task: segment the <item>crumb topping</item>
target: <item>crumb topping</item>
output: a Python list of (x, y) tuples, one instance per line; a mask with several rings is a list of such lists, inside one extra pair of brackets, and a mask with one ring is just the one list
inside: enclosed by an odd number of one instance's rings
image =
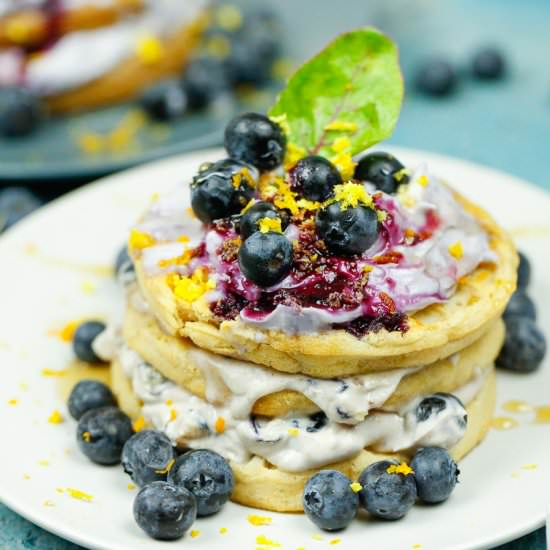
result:
[(386, 471), (389, 474), (400, 474), (406, 476), (413, 474), (414, 474), (414, 470), (407, 464), (405, 462), (401, 462), (399, 465), (393, 464), (388, 467)]

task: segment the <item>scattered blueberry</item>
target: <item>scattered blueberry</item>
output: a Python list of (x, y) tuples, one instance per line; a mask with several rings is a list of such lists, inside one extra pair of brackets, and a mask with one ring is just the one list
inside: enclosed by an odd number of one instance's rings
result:
[(331, 470), (323, 470), (310, 478), (304, 487), (303, 500), (304, 511), (310, 520), (320, 528), (329, 531), (334, 531), (346, 528), (356, 516), (358, 509), (358, 495), (350, 489), (351, 480), (339, 471)]
[(526, 289), (529, 285), (531, 277), (531, 267), (529, 259), (521, 252), (519, 252), (518, 278), (517, 284), (519, 289)]
[(116, 406), (116, 400), (110, 388), (101, 382), (94, 380), (81, 380), (73, 387), (68, 400), (68, 409), (71, 415), (75, 420), (79, 420), (87, 411), (108, 406)]
[(158, 540), (175, 540), (181, 538), (194, 522), (197, 514), (197, 505), (194, 496), (185, 488), (177, 487), (163, 481), (154, 481), (140, 490), (135, 499), (133, 508), (134, 518), (139, 527), (151, 537)]
[(433, 415), (438, 414), (447, 408), (447, 404), (449, 400), (455, 400), (463, 407), (462, 402), (454, 395), (448, 393), (444, 393), (437, 393), (424, 397), (418, 405), (416, 409), (416, 416), (418, 421), (421, 422), (425, 421)]
[(241, 218), (239, 226), (240, 235), (243, 240), (245, 240), (251, 235), (259, 229), (258, 224), (259, 221), (264, 218), (281, 219), (281, 226), (284, 231), (288, 224), (288, 215), (284, 212), (279, 210), (271, 203), (263, 201), (257, 202), (245, 212)]
[(437, 447), (426, 447), (418, 450), (411, 462), (411, 468), (414, 470), (418, 495), (421, 500), (427, 503), (439, 503), (447, 500), (455, 487), (458, 480), (459, 472), (457, 465), (445, 449)]
[(450, 94), (455, 89), (457, 82), (456, 72), (450, 63), (441, 59), (433, 59), (423, 64), (418, 71), (416, 77), (416, 86), (419, 91), (427, 95), (442, 97)]
[(99, 363), (103, 361), (98, 357), (92, 347), (93, 342), (98, 335), (104, 331), (106, 327), (104, 323), (97, 321), (88, 321), (81, 324), (77, 329), (74, 335), (73, 344), (74, 352), (78, 359), (90, 363)]
[(207, 56), (201, 56), (192, 59), (185, 69), (182, 86), (186, 93), (189, 106), (192, 109), (201, 109), (207, 107), (216, 99), (225, 92), (228, 86), (226, 70), (221, 61), (213, 57)]
[(109, 406), (87, 411), (79, 420), (77, 430), (77, 442), (82, 452), (92, 461), (104, 465), (112, 465), (120, 462), (123, 446), (133, 433), (132, 425), (130, 419), (116, 407)]
[(342, 184), (342, 178), (337, 168), (329, 161), (323, 157), (319, 156), (309, 156), (299, 160), (290, 173), (290, 177), (292, 185), (292, 189), (307, 199), (313, 201), (323, 202), (333, 195), (333, 190), (336, 185)]
[(135, 267), (131, 258), (128, 251), (128, 248), (125, 244), (120, 250), (116, 257), (115, 264), (115, 275), (118, 277), (135, 272)]
[(356, 167), (354, 176), (357, 180), (370, 182), (375, 185), (377, 189), (386, 193), (391, 194), (395, 193), (400, 184), (405, 184), (409, 181), (409, 177), (403, 172), (404, 167), (399, 160), (389, 153), (381, 152), (373, 152), (362, 157)]
[(253, 196), (254, 190), (252, 186), (255, 174), (255, 170), (244, 163), (233, 159), (225, 159), (207, 166), (195, 176), (191, 185), (191, 202), (193, 210), (197, 217), (205, 223), (210, 223), (215, 220), (239, 213), (246, 205)]
[(153, 120), (168, 121), (176, 119), (180, 117), (186, 112), (187, 104), (188, 103), (186, 93), (177, 81), (166, 81), (155, 85), (146, 91), (140, 99), (140, 103), (142, 107)]
[(471, 66), (472, 74), (479, 79), (486, 80), (495, 80), (500, 79), (505, 75), (506, 69), (506, 62), (501, 52), (497, 49), (493, 47), (486, 47), (479, 50), (473, 57)]
[(240, 248), (238, 257), (241, 270), (245, 277), (250, 281), (261, 287), (270, 287), (281, 281), (289, 274), (292, 267), (293, 251), (290, 241), (282, 234), (273, 232), (263, 233), (258, 231), (245, 240)]
[(42, 203), (35, 194), (23, 187), (7, 187), (0, 190), (0, 232), (7, 229), (24, 217), (40, 207)]
[(233, 473), (229, 465), (222, 456), (211, 450), (192, 450), (180, 456), (170, 471), (168, 477), (169, 482), (180, 487), (184, 487), (193, 494), (197, 502), (197, 512), (199, 517), (207, 516), (217, 513), (229, 499), (234, 489), (234, 478)]
[(547, 346), (544, 334), (537, 326), (534, 320), (527, 317), (515, 316), (511, 316), (505, 319), (506, 327), (506, 336), (504, 345), (496, 361), (498, 367), (518, 372), (531, 372), (537, 369), (540, 365), (546, 353)]
[(344, 255), (360, 254), (369, 248), (377, 239), (379, 227), (377, 214), (374, 209), (360, 205), (354, 208), (350, 207), (342, 211), (341, 202), (336, 202), (318, 211), (316, 218), (316, 230), (331, 252)]
[(265, 116), (254, 113), (245, 113), (234, 118), (226, 127), (224, 141), (225, 147), (230, 157), (238, 159), (251, 164), (262, 170), (272, 170), (282, 163), (286, 149), (286, 139), (280, 127)]
[(537, 317), (536, 306), (524, 290), (518, 289), (513, 294), (505, 310), (504, 315), (505, 319), (512, 316), (520, 316), (529, 318), (535, 321)]
[(28, 135), (35, 131), (42, 120), (44, 115), (42, 105), (37, 97), (29, 91), (21, 88), (7, 88), (0, 91), (0, 133), (7, 137), (20, 137)]
[(396, 520), (404, 517), (415, 502), (417, 495), (417, 490), (414, 475), (411, 473), (406, 475), (401, 473), (388, 473), (388, 468), (396, 463), (385, 460), (369, 465), (362, 473), (359, 479), (362, 489), (359, 493), (360, 503), (369, 513), (375, 517), (388, 520)]
[(122, 465), (124, 470), (132, 479), (140, 487), (152, 482), (166, 480), (169, 469), (173, 466), (176, 455), (175, 449), (167, 436), (162, 432), (151, 430), (144, 430), (135, 434), (126, 441), (122, 451)]

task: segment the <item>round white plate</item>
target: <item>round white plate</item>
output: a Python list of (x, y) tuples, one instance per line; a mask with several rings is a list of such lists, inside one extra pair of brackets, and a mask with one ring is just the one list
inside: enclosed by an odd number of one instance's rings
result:
[[(19, 513), (47, 529), (83, 545), (100, 549), (158, 548), (163, 546), (142, 534), (132, 519), (132, 502), (136, 492), (127, 490), (128, 479), (119, 467), (96, 467), (77, 451), (74, 425), (58, 395), (55, 379), (41, 375), (42, 369), (65, 369), (72, 357), (70, 346), (47, 333), (71, 320), (91, 316), (108, 317), (117, 301), (117, 288), (112, 277), (102, 274), (99, 266), (109, 266), (132, 224), (153, 193), (166, 190), (180, 180), (189, 180), (201, 161), (221, 156), (219, 150), (170, 159), (110, 177), (51, 203), (0, 239), (0, 364), (2, 379), (0, 386), (0, 499)], [(183, 543), (187, 548), (216, 549), (225, 546), (241, 549), (321, 550), (336, 547), (354, 550), (393, 548), (435, 550), (489, 547), (519, 536), (543, 524), (550, 493), (550, 424), (535, 424), (534, 413), (503, 413), (499, 405), (514, 398), (539, 407), (550, 403), (550, 367), (548, 359), (538, 373), (526, 376), (499, 373), (497, 414), (516, 418), (517, 428), (506, 431), (491, 431), (485, 441), (461, 463), (461, 482), (448, 502), (439, 506), (415, 506), (405, 519), (391, 524), (360, 518), (341, 534), (320, 533), (303, 515), (259, 514), (273, 518), (270, 526), (254, 527), (246, 519), (252, 510), (231, 504), (218, 515), (194, 524), (200, 534), (193, 538), (187, 535)], [(548, 257), (550, 195), (502, 173), (425, 152), (394, 150), (407, 165), (427, 161), (434, 171), (451, 181), (463, 193), (482, 204), (518, 237), (518, 242), (535, 264), (531, 295), (537, 300), (541, 323), (550, 337), (550, 264)], [(66, 493), (70, 486), (93, 496), (93, 502), (77, 501)], [(67, 420), (59, 425), (47, 422), (54, 409), (60, 409)], [(281, 545), (268, 547), (255, 541), (260, 534)]]

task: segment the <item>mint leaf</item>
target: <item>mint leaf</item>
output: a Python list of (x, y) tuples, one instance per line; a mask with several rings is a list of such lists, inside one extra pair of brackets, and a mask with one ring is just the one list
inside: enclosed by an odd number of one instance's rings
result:
[(399, 66), (397, 47), (391, 40), (373, 28), (364, 28), (338, 37), (316, 56), (302, 66), (290, 79), (287, 86), (280, 94), (269, 113), (271, 117), (284, 117), (288, 141), (312, 154), (319, 154), (329, 157), (335, 153), (330, 147), (338, 137), (347, 137), (351, 143), (351, 154), (355, 154), (390, 136), (398, 119), (403, 95), (403, 81)]

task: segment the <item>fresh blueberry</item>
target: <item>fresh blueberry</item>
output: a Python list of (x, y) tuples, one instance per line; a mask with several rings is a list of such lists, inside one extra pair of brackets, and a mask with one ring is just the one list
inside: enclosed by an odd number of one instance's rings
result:
[(290, 176), (293, 190), (309, 200), (322, 202), (333, 196), (333, 190), (336, 185), (342, 184), (342, 177), (336, 167), (329, 161), (323, 157), (319, 156), (309, 156), (299, 160), (295, 166), (291, 169)]
[(135, 267), (131, 258), (128, 251), (128, 248), (125, 244), (120, 250), (116, 257), (115, 264), (115, 276), (119, 277), (131, 274), (135, 272)]
[(403, 172), (404, 167), (398, 159), (389, 153), (381, 152), (373, 152), (362, 157), (356, 167), (354, 176), (357, 180), (370, 182), (375, 185), (377, 189), (386, 193), (391, 194), (395, 193), (400, 184), (405, 184), (409, 181), (409, 177)]
[(517, 284), (519, 289), (526, 289), (529, 285), (531, 278), (531, 265), (529, 260), (526, 255), (519, 251), (518, 279)]
[(513, 294), (504, 312), (504, 318), (506, 319), (513, 316), (527, 317), (535, 321), (537, 317), (536, 306), (524, 290), (518, 289)]
[(505, 75), (506, 69), (506, 63), (504, 57), (500, 51), (493, 47), (485, 47), (479, 50), (473, 57), (471, 66), (472, 74), (479, 79), (486, 80), (496, 80), (500, 79)]
[(79, 420), (87, 411), (108, 406), (116, 406), (116, 400), (110, 388), (101, 382), (94, 380), (81, 380), (73, 387), (68, 400), (68, 408), (71, 415), (75, 420)]
[(182, 85), (187, 95), (188, 104), (191, 109), (202, 109), (208, 106), (228, 89), (228, 82), (226, 74), (226, 69), (220, 60), (210, 56), (202, 55), (191, 60), (185, 69)]
[(426, 447), (418, 450), (411, 462), (411, 467), (415, 474), (418, 496), (423, 502), (430, 503), (439, 503), (447, 500), (455, 487), (458, 480), (459, 472), (457, 465), (445, 449), (438, 447)]
[(186, 111), (188, 102), (186, 94), (181, 85), (175, 81), (166, 81), (158, 84), (147, 90), (140, 99), (140, 103), (142, 107), (151, 118), (155, 120), (166, 121), (174, 120), (182, 116)]
[(0, 190), (0, 232), (10, 227), (24, 217), (40, 207), (42, 203), (35, 194), (23, 187), (8, 187)]
[(265, 34), (269, 34), (272, 36), (278, 36), (281, 32), (281, 21), (274, 11), (266, 7), (260, 7), (258, 8), (250, 9), (246, 11), (244, 21), (244, 26), (246, 30), (257, 30)]
[(135, 499), (133, 509), (134, 518), (139, 527), (151, 537), (158, 540), (175, 540), (181, 538), (194, 522), (197, 515), (197, 506), (195, 498), (187, 489), (175, 486), (163, 481), (154, 481), (140, 490)]
[(323, 470), (310, 478), (305, 485), (303, 496), (303, 503), (304, 511), (310, 520), (320, 528), (329, 531), (334, 531), (346, 528), (356, 516), (358, 509), (358, 495), (350, 488), (351, 480), (339, 471), (331, 470)]
[(262, 170), (272, 170), (282, 163), (286, 149), (286, 139), (280, 127), (264, 115), (253, 113), (245, 113), (234, 118), (226, 127), (224, 139), (225, 148), (231, 157), (251, 164)]
[(90, 363), (99, 363), (103, 361), (98, 357), (93, 349), (92, 345), (96, 337), (105, 330), (106, 327), (104, 323), (97, 321), (88, 321), (81, 324), (77, 329), (74, 335), (73, 344), (73, 350), (78, 359)]
[(506, 327), (506, 336), (504, 345), (496, 361), (496, 365), (501, 368), (519, 372), (531, 372), (537, 369), (540, 365), (546, 353), (547, 346), (544, 334), (537, 326), (534, 320), (527, 317), (516, 316), (512, 316), (505, 319)]
[(239, 226), (240, 235), (243, 240), (245, 240), (255, 232), (259, 230), (258, 222), (263, 218), (280, 219), (281, 221), (281, 226), (284, 231), (288, 224), (288, 215), (284, 212), (279, 210), (271, 203), (263, 201), (259, 201), (249, 208), (241, 218)]
[(194, 213), (204, 223), (210, 223), (215, 220), (237, 214), (245, 207), (253, 195), (256, 174), (255, 170), (244, 163), (233, 159), (225, 159), (204, 167), (195, 177), (191, 185), (191, 202)]
[(258, 231), (245, 240), (240, 248), (238, 258), (241, 271), (248, 280), (261, 287), (270, 287), (283, 280), (291, 271), (293, 259), (293, 250), (290, 241), (282, 234), (274, 232), (262, 233)]
[(0, 91), (0, 133), (7, 137), (20, 137), (28, 135), (35, 131), (42, 120), (44, 114), (42, 105), (37, 97), (27, 90), (18, 88), (8, 88)]
[(132, 424), (129, 418), (117, 408), (112, 406), (89, 410), (80, 418), (77, 428), (77, 442), (82, 452), (93, 462), (104, 465), (116, 464), (120, 462), (123, 446), (133, 433)]
[(169, 482), (180, 487), (184, 487), (192, 493), (197, 501), (198, 517), (208, 516), (219, 512), (230, 497), (234, 488), (234, 478), (233, 473), (229, 465), (222, 456), (211, 450), (192, 450), (180, 456), (170, 471), (168, 477)]
[(454, 395), (448, 393), (442, 393), (437, 393), (424, 397), (418, 405), (416, 409), (416, 417), (419, 422), (427, 421), (432, 415), (436, 415), (446, 409), (449, 401), (452, 400), (456, 401), (463, 407), (462, 402)]
[(324, 241), (330, 251), (336, 254), (349, 255), (360, 254), (369, 248), (377, 240), (379, 228), (378, 218), (374, 209), (360, 205), (354, 208), (350, 207), (342, 210), (340, 202), (336, 202), (318, 211), (316, 218), (316, 226), (318, 234)]
[(416, 76), (416, 86), (419, 91), (427, 95), (440, 97), (449, 95), (455, 89), (457, 82), (457, 78), (456, 73), (452, 65), (448, 62), (442, 59), (432, 59), (423, 64), (419, 69)]
[(359, 496), (361, 504), (369, 513), (375, 517), (387, 520), (396, 520), (404, 517), (415, 502), (417, 495), (416, 483), (413, 474), (393, 473), (388, 473), (388, 469), (396, 464), (392, 461), (384, 460), (370, 465), (361, 474), (359, 482), (362, 487)]
[(175, 450), (169, 438), (162, 432), (151, 430), (143, 430), (133, 435), (125, 444), (122, 451), (122, 465), (124, 470), (139, 487), (143, 486), (154, 481), (159, 481), (166, 480), (169, 469), (173, 466), (176, 455)]

